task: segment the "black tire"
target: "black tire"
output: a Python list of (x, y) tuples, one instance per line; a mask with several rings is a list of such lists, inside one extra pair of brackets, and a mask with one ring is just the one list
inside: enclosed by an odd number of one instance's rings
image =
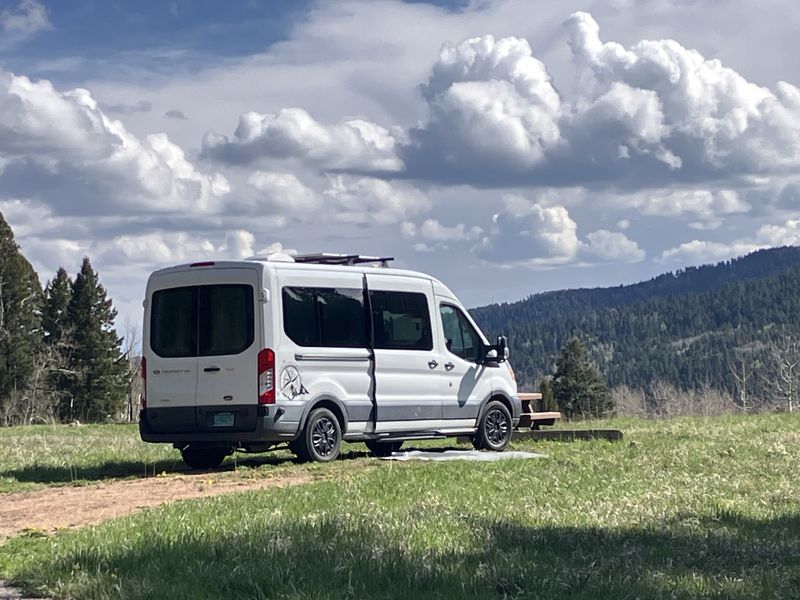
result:
[(200, 470), (211, 469), (219, 467), (229, 453), (225, 448), (190, 444), (181, 451), (183, 461), (191, 468)]
[(306, 422), (302, 435), (296, 440), (298, 457), (302, 460), (309, 460), (317, 462), (329, 462), (336, 459), (340, 453), (341, 439), (341, 427), (335, 415), (329, 410), (325, 408), (318, 408), (311, 411)]
[(490, 401), (486, 406), (481, 416), (477, 432), (473, 438), (473, 446), (479, 450), (503, 451), (510, 442), (512, 434), (512, 420), (510, 412), (504, 404), (498, 401)]
[(365, 444), (372, 455), (379, 457), (384, 457), (389, 456), (393, 453), (399, 451), (403, 443), (402, 441), (387, 442), (367, 441)]

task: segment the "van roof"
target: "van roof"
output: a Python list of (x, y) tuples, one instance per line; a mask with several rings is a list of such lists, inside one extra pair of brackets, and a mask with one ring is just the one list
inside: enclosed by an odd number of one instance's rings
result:
[(336, 271), (345, 273), (360, 272), (369, 274), (410, 277), (430, 280), (448, 292), (450, 296), (456, 297), (443, 283), (436, 278), (424, 273), (410, 270), (390, 268), (381, 266), (370, 266), (366, 264), (347, 265), (316, 263), (309, 263), (269, 260), (265, 257), (255, 257), (241, 260), (209, 260), (191, 263), (185, 263), (159, 269), (153, 272), (151, 276), (156, 276), (199, 268), (234, 268), (251, 267), (258, 265), (271, 269), (280, 270)]

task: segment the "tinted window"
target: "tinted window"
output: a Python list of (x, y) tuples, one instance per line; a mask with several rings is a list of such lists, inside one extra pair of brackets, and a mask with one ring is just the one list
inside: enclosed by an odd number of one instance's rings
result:
[(194, 310), (194, 287), (184, 287), (155, 291), (152, 297), (150, 328), (150, 341), (151, 349), (158, 355), (164, 357), (187, 357), (196, 356), (196, 318)]
[(158, 356), (170, 358), (238, 354), (245, 350), (254, 342), (254, 329), (253, 287), (249, 285), (210, 285), (167, 289), (153, 292), (150, 328), (150, 347)]
[(302, 346), (335, 347), (367, 347), (366, 319), (363, 303), (363, 291), (359, 288), (310, 288), (288, 287), (283, 290), (284, 330), (291, 340)]
[(466, 360), (473, 362), (479, 362), (482, 344), (480, 336), (464, 314), (458, 308), (448, 305), (441, 305), (440, 310), (446, 346), (450, 352)]
[(446, 348), (452, 353), (463, 358), (464, 347), (458, 314), (455, 308), (447, 305), (442, 305), (440, 309)]
[(253, 288), (248, 285), (215, 285), (197, 287), (199, 315), (198, 321), (199, 337), (199, 356), (209, 356), (239, 354), (250, 346), (254, 339)]
[(372, 307), (375, 342), (376, 349), (431, 350), (433, 346), (432, 341), (431, 326), (426, 295), (419, 293), (384, 291), (371, 291), (370, 296)]
[(291, 340), (302, 346), (318, 346), (320, 342), (319, 322), (317, 314), (316, 301), (316, 288), (283, 288), (283, 306), (284, 330)]

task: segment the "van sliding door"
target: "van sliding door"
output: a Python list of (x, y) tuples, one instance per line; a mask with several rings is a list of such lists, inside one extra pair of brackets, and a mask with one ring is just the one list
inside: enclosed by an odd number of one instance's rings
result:
[(432, 285), (429, 280), (369, 274), (367, 280), (370, 297), (374, 334), (377, 417), (376, 432), (428, 430), (440, 427), (442, 418), (444, 364), (434, 332), (435, 320)]

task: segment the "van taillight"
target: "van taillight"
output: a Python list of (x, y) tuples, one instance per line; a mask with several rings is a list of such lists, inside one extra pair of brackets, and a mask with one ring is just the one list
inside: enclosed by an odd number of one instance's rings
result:
[(271, 404), (275, 403), (275, 391), (274, 387), (275, 377), (275, 354), (271, 349), (265, 348), (260, 351), (258, 355), (258, 404)]
[(141, 408), (146, 410), (147, 378), (147, 364), (146, 359), (143, 355), (141, 358), (141, 374), (143, 386), (142, 388), (141, 403)]

